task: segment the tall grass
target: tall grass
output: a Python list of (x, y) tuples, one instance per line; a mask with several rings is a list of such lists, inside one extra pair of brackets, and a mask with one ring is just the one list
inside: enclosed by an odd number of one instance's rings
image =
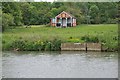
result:
[(118, 29), (117, 24), (100, 24), (96, 25), (79, 25), (75, 27), (68, 28), (64, 28), (48, 27), (44, 27), (46, 26), (42, 27), (41, 24), (39, 28), (39, 26), (34, 26), (36, 25), (31, 26), (31, 28), (26, 28), (21, 26), (21, 27), (13, 29), (9, 29), (5, 31), (2, 35), (3, 36), (2, 38), (3, 46), (5, 49), (6, 50), (8, 45), (12, 43), (16, 40), (22, 40), (26, 41), (25, 40), (33, 42), (35, 41), (39, 41), (40, 40), (44, 42), (45, 41), (53, 41), (54, 39), (58, 39), (62, 41), (63, 42), (84, 42), (86, 41), (82, 39), (82, 38), (87, 35), (87, 36), (92, 37), (92, 40), (95, 36), (96, 37), (99, 39), (99, 42), (103, 43), (104, 46), (109, 49), (116, 49), (117, 47), (118, 38), (117, 40), (118, 33)]

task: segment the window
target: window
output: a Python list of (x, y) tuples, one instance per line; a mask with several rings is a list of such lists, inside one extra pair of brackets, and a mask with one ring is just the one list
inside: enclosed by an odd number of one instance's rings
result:
[(62, 17), (65, 17), (65, 14), (63, 12)]
[(73, 18), (73, 22), (74, 24), (74, 20)]
[(74, 19), (74, 23), (76, 23), (76, 19)]
[(52, 19), (52, 23), (55, 23), (55, 19)]
[(58, 22), (61, 23), (61, 19), (58, 19)]
[(73, 19), (73, 23), (76, 23), (76, 19)]

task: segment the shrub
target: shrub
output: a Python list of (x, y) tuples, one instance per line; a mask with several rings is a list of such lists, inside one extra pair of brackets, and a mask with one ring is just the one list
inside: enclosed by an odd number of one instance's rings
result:
[(12, 15), (10, 14), (3, 13), (2, 20), (2, 31), (3, 31), (8, 28), (12, 28), (11, 24), (12, 25), (14, 25), (14, 19)]
[(43, 41), (39, 40), (35, 42), (34, 42), (33, 46), (34, 44), (34, 49), (40, 51), (45, 49), (45, 43)]
[(45, 46), (45, 50), (47, 51), (51, 51), (52, 42), (51, 44), (51, 42), (47, 42)]
[(25, 45), (25, 49), (23, 50), (30, 51), (38, 51), (38, 50), (35, 46), (34, 42), (30, 42), (26, 41)]
[(99, 41), (98, 37), (94, 36), (90, 36), (86, 35), (88, 36), (84, 35), (86, 36), (81, 37), (81, 40), (84, 40), (86, 42), (91, 42), (98, 43)]
[(90, 38), (90, 42), (98, 43), (99, 41), (98, 37), (95, 36)]
[(5, 44), (7, 42), (4, 40), (2, 40), (2, 44)]
[[(108, 50), (106, 51), (117, 51), (118, 49), (118, 37), (110, 34), (114, 34), (110, 32), (108, 32), (102, 35), (100, 34), (97, 36), (99, 37), (99, 41), (102, 43), (103, 47), (104, 47)], [(109, 36), (108, 37), (108, 35), (109, 35)]]
[(25, 48), (25, 41), (20, 40), (16, 40), (12, 42), (14, 43), (11, 44), (11, 48), (19, 50), (24, 50)]
[(11, 44), (9, 43), (2, 45), (2, 50), (9, 50), (7, 51), (11, 50)]
[(68, 39), (67, 42), (72, 42), (76, 43), (80, 42), (80, 39), (74, 38), (70, 39)]
[[(19, 39), (20, 40), (16, 40), (14, 41), (10, 44), (7, 43), (7, 45), (3, 44), (5, 45), (3, 46), (3, 50), (9, 50), (13, 49), (11, 50), (15, 49), (13, 50), (26, 51), (46, 51), (44, 50), (49, 51), (53, 51), (60, 50), (61, 42), (61, 40), (54, 39), (53, 41), (40, 41), (42, 40), (34, 41), (29, 42), (31, 41), (27, 41)], [(3, 41), (3, 43), (4, 43), (6, 42)]]
[(51, 49), (53, 51), (61, 50), (61, 40), (54, 39), (52, 42)]

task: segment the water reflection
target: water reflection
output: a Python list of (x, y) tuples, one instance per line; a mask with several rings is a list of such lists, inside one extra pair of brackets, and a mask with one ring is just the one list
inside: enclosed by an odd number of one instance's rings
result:
[(105, 53), (97, 52), (88, 52), (88, 53), (76, 51), (66, 51), (58, 52), (54, 51), (56, 52), (4, 52), (3, 55), (3, 77), (10, 78), (117, 78), (118, 70), (118, 54), (114, 52), (103, 52)]

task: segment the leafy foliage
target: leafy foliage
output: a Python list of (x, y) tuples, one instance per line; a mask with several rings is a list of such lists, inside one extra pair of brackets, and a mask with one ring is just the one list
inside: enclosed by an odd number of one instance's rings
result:
[[(104, 46), (110, 50), (116, 50), (118, 45), (118, 29), (117, 24), (99, 24), (95, 25), (80, 25), (75, 28), (65, 28), (67, 29), (59, 28), (49, 27), (45, 27), (41, 25), (37, 26), (35, 25), (30, 28), (24, 28), (22, 27), (13, 29), (9, 29), (3, 33), (2, 40), (2, 45), (4, 50), (11, 50), (11, 48), (10, 47), (14, 40), (15, 41), (24, 41), (26, 46), (25, 50), (37, 50), (35, 51), (44, 50), (51, 50), (60, 49), (59, 45), (60, 45), (61, 42), (78, 42), (83, 43), (81, 42), (86, 42), (86, 38), (87, 38), (87, 42), (99, 42), (103, 44), (103, 46)], [(56, 47), (57, 46), (59, 47)]]
[[(3, 24), (4, 29), (7, 28), (11, 28), (7, 26), (11, 26), (28, 25), (41, 25), (48, 24), (50, 22), (50, 18), (52, 18), (59, 14), (60, 12), (64, 11), (68, 12), (76, 17), (78, 26), (80, 24), (93, 24), (110, 23), (116, 23), (117, 19), (116, 20), (117, 10), (117, 3), (111, 2), (113, 3), (103, 3), (105, 2), (99, 3), (87, 3), (81, 2), (83, 3), (75, 2), (52, 2), (54, 3), (46, 2), (24, 2), (19, 3), (15, 2), (3, 2), (2, 5), (2, 12), (4, 17), (7, 17), (5, 16), (9, 17), (9, 19), (7, 18), (7, 21), (10, 22), (12, 18), (13, 24), (8, 25), (10, 24)], [(6, 19), (3, 19), (3, 22), (5, 23), (6, 21)]]
[(98, 43), (99, 41), (98, 37), (96, 36), (92, 36), (86, 35), (82, 37), (81, 36), (81, 40), (85, 40), (83, 41), (88, 42)]
[(3, 13), (2, 16), (2, 31), (3, 31), (7, 28), (11, 28), (12, 25), (14, 25), (14, 19), (12, 15), (10, 14)]
[[(55, 39), (52, 41), (40, 41), (42, 40), (34, 41), (29, 41), (18, 39), (16, 40), (13, 41), (13, 42), (3, 46), (3, 50), (11, 50), (24, 51), (57, 51), (61, 49), (60, 47), (61, 45), (61, 40)], [(5, 43), (4, 39), (2, 43), (5, 44)]]

